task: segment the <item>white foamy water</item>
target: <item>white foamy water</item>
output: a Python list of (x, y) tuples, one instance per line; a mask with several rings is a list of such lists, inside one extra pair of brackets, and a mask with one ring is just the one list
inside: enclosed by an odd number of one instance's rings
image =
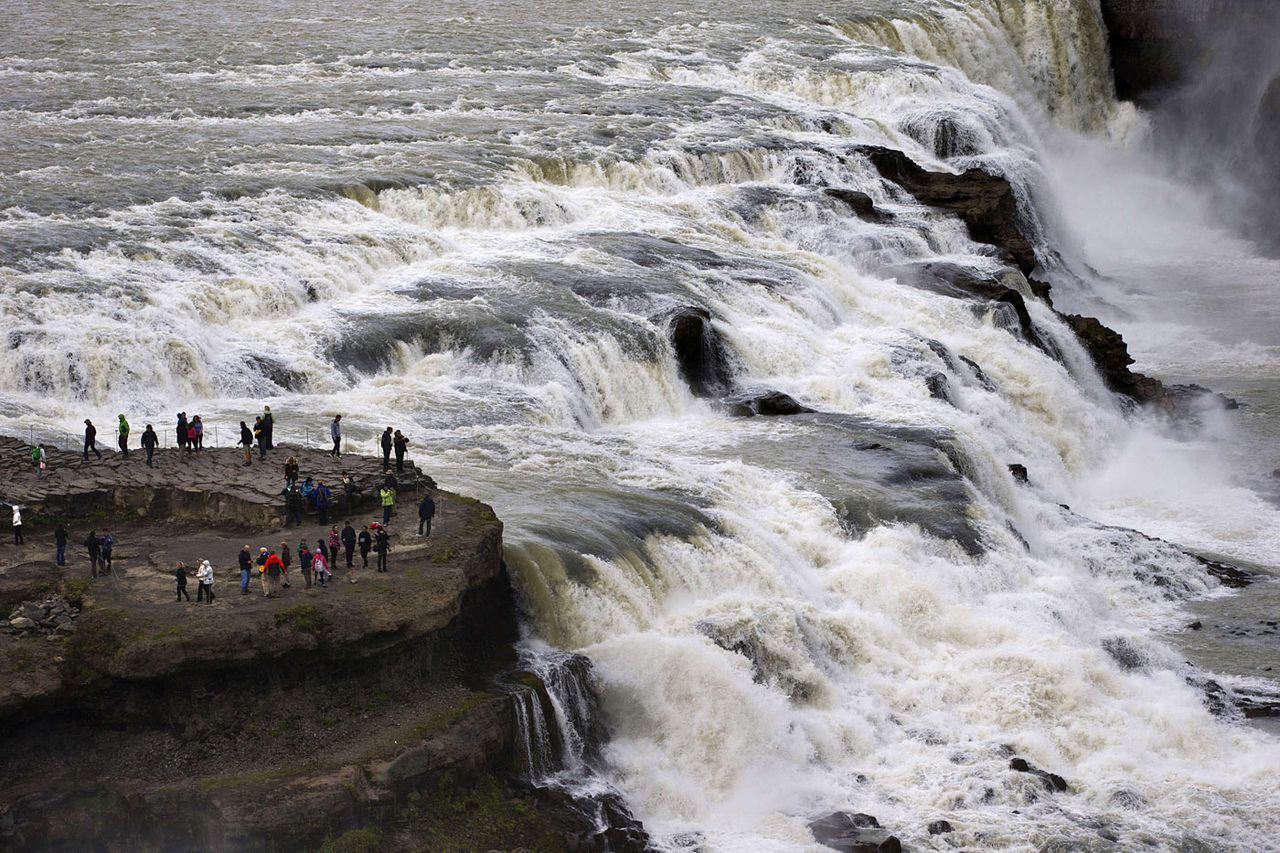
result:
[[(592, 659), (610, 734), (605, 773), (664, 847), (716, 851), (813, 849), (807, 821), (839, 809), (869, 812), (913, 849), (1271, 849), (1278, 834), (1277, 741), (1237, 719), (1214, 717), (1168, 634), (1189, 620), (1188, 604), (1227, 595), (1182, 546), (1273, 569), (1280, 565), (1280, 511), (1261, 497), (1237, 447), (1265, 447), (1265, 427), (1231, 413), (1191, 430), (1128, 412), (1104, 387), (1070, 332), (1042, 302), (1027, 303), (1046, 350), (1022, 341), (1003, 312), (908, 285), (908, 265), (939, 260), (994, 275), (1006, 267), (955, 218), (922, 206), (881, 178), (853, 146), (891, 145), (932, 169), (988, 168), (1012, 180), (1059, 306), (1099, 314), (1126, 334), (1141, 368), (1182, 381), (1275, 376), (1273, 265), (1224, 232), (1208, 230), (1193, 195), (1171, 184), (1145, 152), (1143, 118), (1112, 97), (1096, 3), (1055, 0), (876, 2), (847, 17), (797, 1), (762, 10), (640, 6), (572, 14), (532, 4), (372, 10), (363, 24), (336, 6), (295, 21), (267, 4), (228, 2), (200, 14), (232, 47), (214, 50), (183, 11), (137, 38), (133, 10), (94, 11), (78, 44), (37, 54), (10, 34), (0, 39), (5, 135), (44, 144), (0, 147), (0, 277), (0, 430), (48, 434), (123, 411), (162, 427), (179, 408), (228, 426), (269, 401), (286, 438), (319, 432), (335, 410), (360, 440), (392, 422), (410, 434), (415, 456), (444, 486), (491, 501), (507, 525), (508, 560), (534, 635)], [(740, 419), (688, 391), (666, 333), (670, 311), (686, 305), (708, 310), (742, 387), (782, 390), (821, 414)], [(864, 223), (822, 187), (864, 191), (892, 220)], [(1066, 778), (1071, 791), (1054, 795), (1008, 765), (1013, 754)], [(1212, 300), (1173, 312), (1188, 289), (1253, 306), (1224, 314)], [(57, 7), (22, 17), (24, 31), (53, 31)], [(925, 380), (945, 375), (951, 402), (933, 397)], [(944, 817), (957, 832), (930, 837), (926, 825)], [(1031, 482), (1016, 484), (1007, 464), (1026, 464)], [(1248, 383), (1223, 388), (1248, 402)], [(1194, 271), (1194, 289), (1168, 270)]]

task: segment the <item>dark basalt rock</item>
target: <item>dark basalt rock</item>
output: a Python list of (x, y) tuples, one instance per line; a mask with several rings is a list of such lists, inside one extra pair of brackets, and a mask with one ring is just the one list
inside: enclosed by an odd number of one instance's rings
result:
[(1128, 354), (1127, 345), (1120, 334), (1102, 324), (1098, 319), (1079, 315), (1061, 315), (1063, 320), (1073, 331), (1094, 362), (1108, 387), (1139, 402), (1154, 402), (1164, 397), (1164, 388), (1160, 381), (1129, 370), (1135, 360)]
[(695, 395), (702, 397), (722, 397), (732, 389), (733, 373), (726, 348), (711, 323), (711, 315), (706, 309), (690, 306), (677, 309), (669, 318), (669, 334), (681, 375)]
[(1028, 483), (1028, 472), (1026, 467), (1022, 464), (1014, 463), (1007, 466), (1015, 481), (1023, 483)]
[(738, 396), (726, 398), (724, 402), (730, 406), (730, 415), (737, 417), (768, 416), (785, 416), (815, 412), (816, 410), (803, 405), (787, 394), (778, 391), (770, 390), (751, 396)]
[(931, 397), (954, 405), (951, 395), (950, 385), (946, 375), (939, 372), (935, 372), (928, 375), (925, 379), (925, 384), (929, 391)]
[(538, 811), (552, 823), (570, 827), (564, 833), (564, 850), (579, 853), (646, 853), (651, 850), (649, 836), (642, 823), (634, 817), (620, 796), (612, 792), (589, 796), (578, 796), (557, 787), (530, 788), (529, 793)]
[(927, 829), (930, 835), (938, 835), (954, 832), (952, 825), (946, 820), (937, 820), (929, 824)]
[(875, 817), (860, 813), (837, 812), (809, 823), (809, 827), (818, 843), (844, 853), (900, 853), (902, 846), (898, 839), (883, 829)]
[(857, 216), (865, 221), (879, 224), (894, 219), (893, 215), (876, 208), (871, 197), (866, 193), (845, 188), (831, 187), (822, 190), (828, 197), (843, 203)]
[(1243, 588), (1253, 583), (1256, 579), (1256, 575), (1228, 564), (1207, 559), (1193, 554), (1188, 554), (1208, 570), (1209, 574), (1216, 578), (1225, 586), (1233, 588)]
[(1022, 229), (1017, 202), (1010, 184), (1005, 178), (973, 167), (960, 174), (929, 171), (914, 162), (903, 152), (878, 146), (858, 146), (858, 153), (866, 157), (882, 176), (900, 186), (922, 203), (954, 212), (964, 221), (973, 240), (1001, 248), (1024, 274), (1029, 274), (1038, 265), (1034, 247)]
[(1013, 758), (1010, 763), (1010, 769), (1018, 772), (1027, 773), (1038, 777), (1047, 790), (1055, 793), (1069, 791), (1069, 786), (1061, 776), (1038, 769), (1028, 763), (1024, 758)]
[(1121, 668), (1126, 671), (1133, 671), (1143, 669), (1146, 663), (1144, 656), (1139, 649), (1135, 648), (1131, 641), (1124, 637), (1112, 637), (1103, 640), (1102, 645), (1104, 649)]

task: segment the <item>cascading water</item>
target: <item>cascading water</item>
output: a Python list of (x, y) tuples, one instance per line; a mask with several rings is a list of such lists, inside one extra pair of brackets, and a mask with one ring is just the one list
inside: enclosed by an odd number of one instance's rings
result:
[[(1221, 387), (1250, 403), (1251, 378), (1276, 374), (1274, 264), (1200, 220), (1200, 209), (1148, 162), (1143, 117), (1112, 98), (1097, 4), (1083, 0), (876, 0), (849, 14), (810, 3), (615, 6), (573, 13), (523, 0), (493, 8), (460, 1), (429, 11), (383, 0), (360, 11), (322, 1), (300, 19), (279, 4), (238, 0), (150, 15), (137, 8), (54, 3), (19, 8), (1, 37), (0, 256), (0, 432), (75, 428), (82, 418), (184, 410), (232, 424), (269, 399), (281, 429), (340, 410), (356, 438), (395, 422), (440, 484), (490, 501), (504, 520), (513, 580), (535, 636), (590, 659), (609, 736), (596, 767), (665, 846), (696, 839), (702, 850), (802, 850), (813, 844), (808, 821), (837, 810), (871, 813), (914, 849), (1270, 848), (1278, 834), (1275, 738), (1207, 710), (1203, 684), (1275, 691), (1263, 656), (1187, 664), (1178, 648), (1192, 609), (1234, 600), (1183, 546), (1273, 574), (1280, 565), (1280, 511), (1237, 479), (1240, 463), (1273, 458), (1278, 413), (1265, 395), (1240, 426), (1209, 412), (1197, 432), (1128, 410), (1106, 389), (1074, 335), (1011, 266), (953, 215), (922, 203), (879, 173), (863, 146), (896, 148), (935, 172), (978, 168), (1007, 177), (1056, 305), (1101, 316), (1127, 334), (1142, 368), (1211, 385), (1231, 367), (1249, 370)], [(741, 418), (690, 389), (670, 321), (683, 311), (723, 351), (716, 381), (746, 395), (776, 389), (816, 412)], [(587, 723), (566, 685), (553, 702), (514, 700), (526, 724), (529, 771), (542, 778), (587, 762), (572, 734)], [(1026, 309), (958, 298), (940, 271), (1018, 292)], [(1048, 795), (1036, 777), (1010, 769), (1011, 752), (1066, 779), (1071, 789)], [(1212, 295), (1227, 292), (1251, 296), (1214, 327)], [(86, 30), (60, 42), (70, 19)], [(956, 832), (929, 835), (938, 818)]]

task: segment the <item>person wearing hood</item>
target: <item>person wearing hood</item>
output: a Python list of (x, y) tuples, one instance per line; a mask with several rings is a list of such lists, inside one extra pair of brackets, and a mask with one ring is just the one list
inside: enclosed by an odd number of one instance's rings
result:
[(198, 589), (196, 602), (204, 600), (206, 596), (209, 604), (213, 604), (214, 598), (213, 586), (214, 584), (214, 571), (209, 561), (204, 559), (201, 563), (197, 572)]
[(180, 603), (185, 598), (187, 602), (191, 601), (187, 588), (187, 568), (184, 562), (178, 562), (174, 572), (177, 595), (177, 601)]
[(436, 511), (436, 505), (429, 491), (424, 496), (418, 507), (419, 517), (419, 526), (418, 535), (430, 537), (431, 532), (431, 523)]
[(101, 559), (101, 542), (97, 534), (96, 530), (91, 530), (84, 542), (91, 562), (91, 576), (95, 578), (98, 576)]
[(249, 593), (249, 586), (251, 574), (252, 562), (252, 557), (249, 544), (245, 544), (238, 555), (238, 560), (240, 572), (241, 590), (241, 594), (245, 595)]
[(326, 586), (327, 580), (331, 574), (328, 557), (326, 556), (323, 540), (318, 540), (318, 548), (313, 554), (313, 572), (319, 585)]
[(130, 431), (130, 427), (123, 413), (118, 415), (118, 444), (123, 457), (127, 459), (129, 450), (128, 446), (128, 442)]
[(391, 548), (388, 534), (385, 527), (379, 527), (377, 532), (375, 549), (378, 553), (377, 564), (377, 571), (384, 573), (388, 571), (388, 556)]
[(245, 421), (240, 421), (240, 439), (239, 443), (244, 449), (244, 459), (243, 466), (252, 466), (252, 447), (254, 439), (254, 435), (247, 425)]
[(383, 468), (384, 472), (390, 469), (390, 457), (394, 441), (393, 431), (392, 427), (388, 426), (382, 435), (380, 440), (380, 444), (383, 454)]
[(151, 424), (147, 424), (141, 438), (141, 445), (144, 449), (146, 453), (146, 463), (148, 467), (153, 467), (153, 456), (158, 444), (158, 436)]
[(368, 556), (372, 547), (372, 536), (366, 524), (358, 536), (358, 541), (359, 549), (362, 560), (362, 568), (368, 569)]
[(395, 466), (395, 470), (400, 473), (403, 473), (404, 467), (404, 461), (409, 443), (407, 437), (402, 434), (400, 430), (396, 430), (393, 437), (393, 445), (396, 459)]
[(265, 596), (274, 598), (278, 596), (284, 571), (284, 567), (280, 557), (273, 553), (269, 553), (263, 566), (264, 588)]
[(265, 449), (274, 449), (273, 435), (274, 429), (274, 418), (269, 405), (265, 405), (262, 417), (262, 422), (263, 436), (265, 440)]
[(14, 544), (19, 545), (24, 543), (23, 532), (23, 521), (21, 513), (21, 507), (17, 504), (12, 505), (12, 521)]
[(90, 450), (94, 453), (99, 460), (102, 458), (102, 454), (96, 447), (96, 435), (97, 431), (91, 420), (85, 419), (83, 460), (88, 461)]

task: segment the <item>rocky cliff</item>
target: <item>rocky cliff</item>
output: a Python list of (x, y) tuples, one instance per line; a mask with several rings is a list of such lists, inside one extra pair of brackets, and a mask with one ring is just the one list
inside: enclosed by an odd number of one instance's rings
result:
[[(279, 598), (266, 598), (257, 581), (242, 595), (236, 556), (243, 544), (293, 550), (304, 537), (313, 548), (328, 530), (311, 513), (300, 527), (282, 528), (283, 456), (297, 455), (302, 474), (331, 482), (347, 472), (356, 485), (349, 507), (339, 500), (338, 525), (350, 517), (358, 529), (371, 520), (373, 487), (381, 482), (381, 461), (288, 448), (246, 468), (235, 451), (163, 452), (149, 469), (140, 454), (83, 462), (74, 454), (54, 453), (47, 476), (37, 479), (20, 441), (0, 440), (4, 500), (26, 506), (26, 545), (0, 548), (0, 595), (9, 611), (41, 613), (40, 600), (64, 602), (68, 629), (18, 628), (0, 634), (0, 848), (17, 850), (316, 850), (499, 849), (564, 850), (567, 837), (582, 850), (643, 849), (642, 835), (619, 804), (612, 804), (608, 827), (592, 808), (520, 782), (521, 737), (513, 696), (541, 687), (535, 677), (511, 678), (517, 621), (502, 556), (501, 523), (488, 506), (458, 495), (435, 491), (437, 513), (431, 537), (417, 537), (417, 493), (433, 484), (411, 464), (400, 477), (400, 507), (390, 525), (393, 545), (386, 574), (337, 558), (330, 583), (308, 587), (295, 564)], [(176, 601), (173, 566), (207, 559), (215, 566), (214, 603)], [(111, 573), (93, 578), (81, 542), (89, 530), (109, 527), (116, 540)], [(72, 532), (67, 567), (54, 566), (52, 531), (61, 522)], [(606, 844), (603, 832), (610, 829), (633, 844)]]
[(1207, 22), (1227, 9), (1227, 0), (1100, 0), (1107, 27), (1117, 94), (1122, 99), (1149, 106), (1195, 68), (1205, 47), (1201, 40)]

